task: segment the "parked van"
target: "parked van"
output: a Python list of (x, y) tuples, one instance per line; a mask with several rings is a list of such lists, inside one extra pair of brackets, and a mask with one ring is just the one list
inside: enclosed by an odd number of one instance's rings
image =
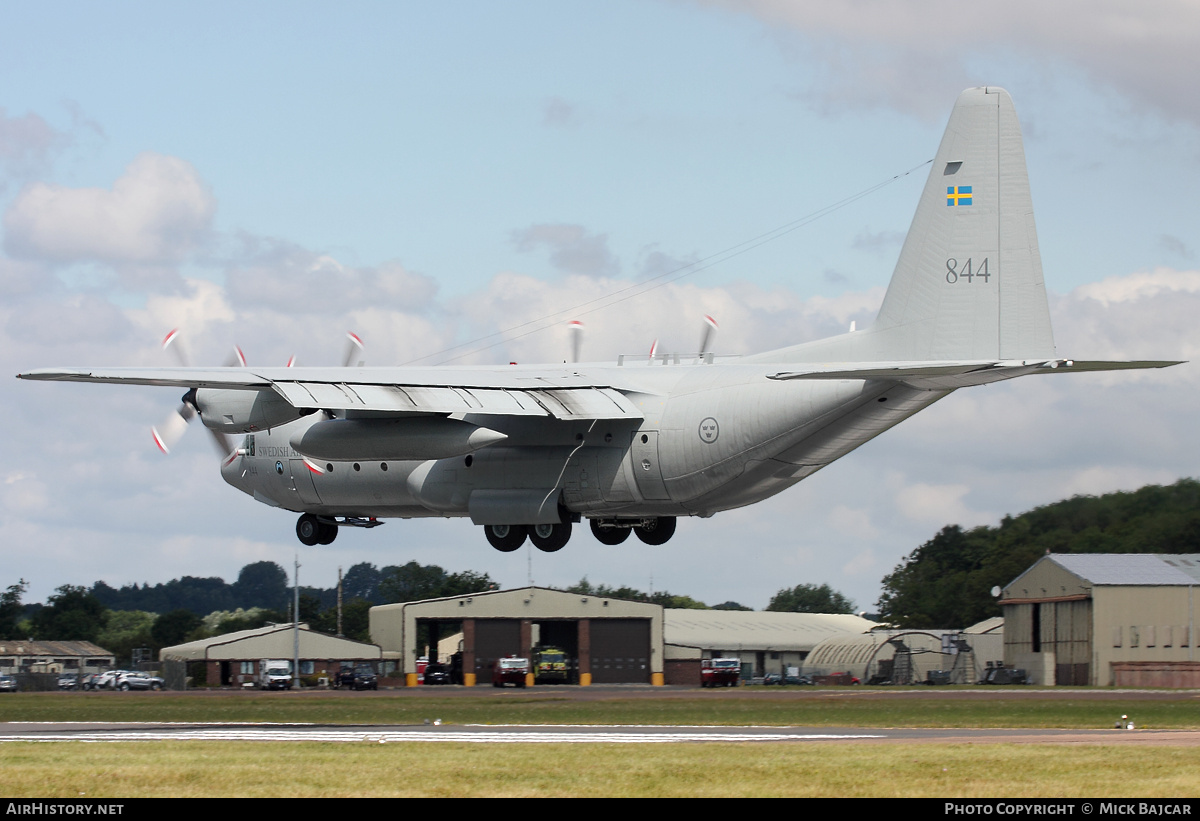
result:
[(292, 686), (291, 661), (287, 660), (274, 660), (264, 659), (259, 662), (258, 673), (258, 688), (263, 690), (272, 689), (286, 689), (290, 690)]

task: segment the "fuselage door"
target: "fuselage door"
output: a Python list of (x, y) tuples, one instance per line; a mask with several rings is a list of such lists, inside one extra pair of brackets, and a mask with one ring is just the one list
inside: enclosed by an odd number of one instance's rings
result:
[[(291, 458), (287, 462), (290, 472), (290, 477), (292, 484), (292, 488), (302, 503), (316, 505), (321, 503), (314, 481), (314, 474), (307, 466), (304, 459)], [(323, 477), (316, 477), (318, 482)]]
[(629, 451), (636, 483), (639, 491), (645, 500), (666, 500), (671, 499), (664, 484), (659, 462), (658, 439), (658, 431), (650, 430), (634, 431), (631, 447)]

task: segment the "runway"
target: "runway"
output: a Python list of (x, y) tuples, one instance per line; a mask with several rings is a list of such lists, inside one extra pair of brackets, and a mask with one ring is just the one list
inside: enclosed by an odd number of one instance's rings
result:
[(847, 728), (584, 725), (368, 725), (167, 723), (0, 722), (0, 742), (65, 742), (110, 743), (156, 741), (212, 741), (354, 743), (572, 743), (636, 744), (673, 743), (838, 743), (1095, 744), (1102, 745), (1123, 744), (1200, 746), (1200, 731), (1165, 730), (964, 729), (960, 728)]

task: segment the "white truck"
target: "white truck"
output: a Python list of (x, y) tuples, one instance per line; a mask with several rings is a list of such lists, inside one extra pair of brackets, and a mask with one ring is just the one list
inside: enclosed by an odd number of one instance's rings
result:
[(291, 660), (278, 660), (264, 659), (259, 662), (258, 671), (258, 688), (263, 690), (276, 689), (292, 689)]

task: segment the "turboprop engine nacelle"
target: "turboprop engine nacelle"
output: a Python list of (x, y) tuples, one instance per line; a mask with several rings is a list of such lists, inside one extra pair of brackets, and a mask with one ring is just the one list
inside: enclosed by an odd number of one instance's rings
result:
[(319, 422), (296, 434), (290, 440), (291, 447), (302, 455), (321, 460), (423, 460), (440, 459), (467, 454), (508, 438), (505, 434), (460, 420), (434, 416), (419, 416), (399, 419), (339, 419)]
[(310, 409), (298, 409), (273, 392), (267, 391), (201, 389), (196, 392), (195, 404), (203, 422), (207, 427), (227, 434), (255, 432), (280, 426), (312, 413)]

